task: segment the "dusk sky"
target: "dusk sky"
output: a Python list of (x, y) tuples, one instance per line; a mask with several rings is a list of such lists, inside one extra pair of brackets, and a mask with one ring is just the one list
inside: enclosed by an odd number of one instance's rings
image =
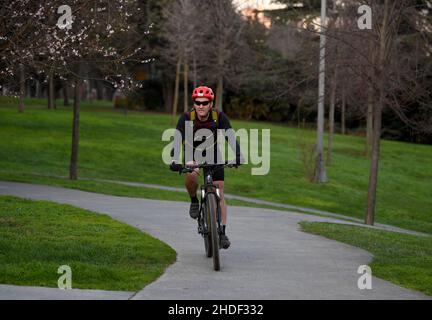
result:
[(254, 7), (259, 8), (261, 7), (267, 9), (273, 8), (284, 7), (284, 5), (276, 4), (272, 3), (275, 1), (271, 0), (233, 0), (234, 3), (241, 8), (248, 7)]

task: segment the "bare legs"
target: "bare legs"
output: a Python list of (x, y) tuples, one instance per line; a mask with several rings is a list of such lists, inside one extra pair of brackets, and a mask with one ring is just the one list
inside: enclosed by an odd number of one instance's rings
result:
[(198, 174), (197, 172), (193, 172), (191, 173), (187, 173), (185, 177), (185, 185), (188, 192), (191, 198), (195, 197), (198, 187)]
[[(187, 173), (185, 177), (185, 185), (188, 192), (191, 198), (197, 196), (198, 182), (198, 173), (194, 172), (192, 173)], [(227, 210), (225, 201), (224, 196), (224, 181), (214, 181), (215, 182), (213, 183), (219, 187), (220, 201), (221, 209), (222, 221), (222, 225), (226, 225), (227, 219)]]

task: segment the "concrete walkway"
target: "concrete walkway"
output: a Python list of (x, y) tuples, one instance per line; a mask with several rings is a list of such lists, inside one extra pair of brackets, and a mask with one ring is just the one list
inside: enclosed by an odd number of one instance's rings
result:
[[(317, 216), (321, 216), (333, 218), (344, 221), (349, 221), (364, 225), (364, 221), (360, 219), (344, 215), (321, 210), (286, 204), (279, 203), (258, 199), (225, 193), (225, 198), (229, 200), (237, 200), (249, 203), (268, 206), (275, 208), (279, 208), (296, 212), (311, 214)], [(105, 182), (114, 183), (129, 186), (147, 188), (168, 191), (184, 193), (186, 189), (182, 188), (165, 186), (153, 184), (113, 180), (101, 179), (90, 179), (82, 178), (82, 180)], [(375, 223), (374, 226), (366, 226), (376, 229), (391, 231), (414, 235), (425, 236), (431, 236), (428, 234), (424, 233), (379, 223)], [(58, 177), (63, 179), (66, 177)]]
[[(129, 224), (156, 237), (172, 246), (178, 254), (176, 263), (169, 267), (164, 275), (154, 282), (132, 296), (128, 293), (112, 293), (90, 290), (83, 291), (82, 298), (108, 298), (111, 293), (113, 299), (274, 299), (428, 299), (432, 298), (420, 293), (405, 289), (374, 277), (372, 290), (359, 290), (357, 286), (359, 276), (357, 272), (358, 266), (370, 263), (372, 256), (361, 249), (299, 231), (298, 221), (319, 221), (347, 223), (336, 219), (273, 210), (242, 207), (231, 207), (229, 213), (229, 225), (227, 231), (233, 245), (229, 250), (221, 251), (221, 272), (212, 271), (212, 260), (205, 257), (202, 238), (197, 234), (196, 222), (191, 220), (187, 214), (188, 204), (183, 202), (162, 201), (112, 196), (48, 186), (9, 182), (0, 182), (0, 194), (18, 196), (33, 199), (47, 200), (68, 204), (106, 214), (118, 220)], [(59, 289), (35, 288), (8, 286), (0, 286), (0, 299), (15, 299), (21, 296), (32, 297), (36, 299), (54, 299), (63, 297)], [(69, 297), (73, 299), (81, 295), (78, 290)]]
[(132, 292), (113, 291), (95, 290), (84, 290), (80, 289), (62, 290), (54, 288), (6, 285), (0, 285), (0, 300), (74, 300), (123, 300), (130, 299), (136, 293)]

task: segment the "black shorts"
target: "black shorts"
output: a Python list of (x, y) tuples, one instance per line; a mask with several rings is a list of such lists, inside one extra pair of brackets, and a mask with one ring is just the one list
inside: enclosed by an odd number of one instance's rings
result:
[[(213, 181), (224, 181), (224, 168), (219, 168), (221, 169), (216, 170), (213, 175)], [(204, 169), (204, 176), (206, 175), (207, 171), (208, 170)]]

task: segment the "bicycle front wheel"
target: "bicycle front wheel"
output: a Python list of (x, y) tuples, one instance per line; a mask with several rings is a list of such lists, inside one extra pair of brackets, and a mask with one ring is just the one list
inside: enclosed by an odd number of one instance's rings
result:
[(209, 258), (211, 258), (213, 254), (212, 245), (211, 233), (210, 228), (211, 228), (210, 219), (210, 214), (209, 212), (207, 203), (203, 203), (203, 217), (201, 217), (202, 221), (201, 223), (204, 231), (203, 237), (204, 241), (206, 256)]
[(207, 195), (206, 206), (208, 209), (207, 213), (210, 218), (210, 226), (209, 230), (210, 234), (213, 257), (213, 265), (215, 271), (220, 271), (219, 244), (219, 237), (217, 221), (217, 202), (215, 194), (210, 193)]

